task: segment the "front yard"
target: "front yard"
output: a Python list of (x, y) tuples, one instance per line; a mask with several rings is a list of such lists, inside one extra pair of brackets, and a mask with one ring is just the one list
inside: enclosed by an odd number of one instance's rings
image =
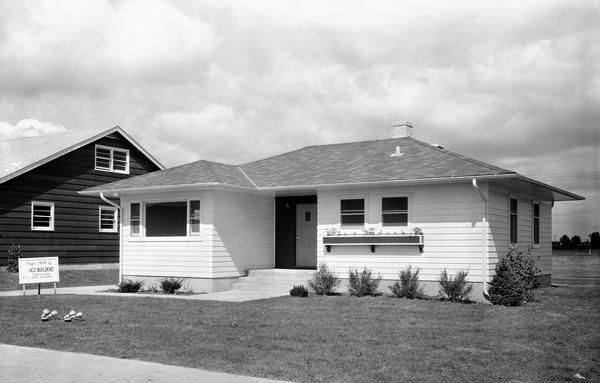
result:
[[(165, 300), (148, 297), (126, 298), (52, 295), (0, 298), (0, 342), (11, 344), (129, 358), (257, 376), (309, 382), (424, 381), (465, 382), (469, 381), (500, 382), (514, 381), (529, 382), (570, 381), (577, 372), (591, 381), (600, 381), (600, 290), (596, 287), (563, 287), (539, 290), (539, 302), (515, 308), (470, 304), (385, 298), (353, 298), (349, 296), (296, 298), (287, 297), (236, 304), (204, 301)], [(72, 309), (83, 312), (85, 321), (66, 323), (59, 320), (40, 322), (42, 308), (57, 309), (62, 315)]]

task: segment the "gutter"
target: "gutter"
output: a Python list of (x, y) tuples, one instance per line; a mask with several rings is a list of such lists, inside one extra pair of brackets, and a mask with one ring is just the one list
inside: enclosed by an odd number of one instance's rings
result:
[(482, 246), (481, 252), (482, 260), (482, 283), (483, 295), (485, 299), (489, 300), (488, 287), (489, 269), (489, 259), (487, 241), (487, 209), (488, 199), (478, 187), (477, 181), (474, 177), (472, 180), (472, 185), (475, 191), (478, 193), (482, 200), (482, 236), (481, 240)]
[(100, 192), (99, 197), (105, 202), (114, 207), (118, 210), (119, 214), (118, 213), (119, 219), (119, 283), (123, 282), (122, 281), (123, 271), (123, 231), (123, 216), (121, 206), (111, 201), (105, 197), (103, 192)]

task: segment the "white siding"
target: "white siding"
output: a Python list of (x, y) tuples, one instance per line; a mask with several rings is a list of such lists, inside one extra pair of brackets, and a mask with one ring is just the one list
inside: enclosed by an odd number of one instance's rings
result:
[(508, 253), (510, 249), (509, 224), (509, 198), (517, 198), (518, 224), (518, 250), (526, 254), (528, 249), (531, 248), (531, 253), (541, 274), (551, 274), (552, 264), (551, 233), (551, 204), (544, 202), (537, 202), (540, 206), (540, 245), (533, 246), (533, 207), (534, 199), (512, 194), (500, 188), (491, 188), (488, 201), (488, 212), (490, 231), (488, 239), (489, 253), (489, 264), (490, 276), (494, 275), (495, 266), (497, 261)]
[[(437, 185), (385, 188), (330, 190), (322, 190), (318, 192), (318, 240), (317, 251), (319, 263), (325, 263), (342, 277), (347, 277), (348, 269), (367, 267), (382, 275), (384, 279), (396, 279), (400, 270), (410, 266), (421, 269), (420, 279), (437, 282), (441, 271), (445, 268), (452, 274), (462, 270), (468, 270), (470, 281), (480, 282), (482, 278), (482, 234), (481, 221), (483, 213), (483, 205), (480, 197), (470, 183), (460, 184)], [(405, 232), (414, 227), (420, 227), (424, 233), (425, 243), (423, 254), (416, 246), (377, 246), (375, 253), (371, 253), (369, 246), (331, 246), (331, 252), (327, 253), (324, 248), (322, 238), (330, 227), (340, 229), (340, 198), (366, 198), (365, 227), (373, 227), (377, 230), (381, 229), (381, 197), (395, 194), (409, 196), (409, 225)], [(359, 233), (360, 229), (342, 230), (351, 233), (355, 231)], [(383, 228), (384, 232), (402, 230)]]
[[(124, 275), (189, 277), (204, 278), (213, 278), (213, 272), (213, 191), (191, 191), (190, 192), (141, 193), (134, 197), (123, 196), (121, 201), (123, 212), (122, 271)], [(131, 237), (130, 232), (129, 222), (130, 216), (130, 203), (135, 202), (158, 201), (183, 201), (192, 199), (201, 201), (201, 236), (157, 238)]]
[(213, 276), (218, 277), (236, 276), (245, 275), (248, 269), (274, 268), (274, 197), (266, 195), (233, 191), (220, 191), (215, 193), (214, 206), (213, 257)]

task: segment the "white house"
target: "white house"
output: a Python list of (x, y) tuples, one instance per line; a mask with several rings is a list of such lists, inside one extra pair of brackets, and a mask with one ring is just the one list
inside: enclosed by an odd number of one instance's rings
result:
[[(270, 269), (281, 278), (272, 285), (285, 291), (299, 278), (305, 280), (320, 263), (326, 264), (342, 278), (347, 278), (349, 268), (369, 268), (383, 277), (383, 287), (396, 279), (400, 270), (410, 266), (421, 269), (420, 279), (428, 294), (437, 294), (440, 272), (445, 268), (452, 274), (465, 269), (475, 287), (472, 299), (481, 299), (499, 258), (516, 246), (523, 251), (531, 250), (544, 284), (550, 284), (552, 267), (551, 248), (551, 213), (555, 201), (582, 200), (582, 197), (510, 171), (472, 159), (410, 137), (410, 125), (400, 137), (379, 140), (312, 146), (242, 165), (200, 161), (88, 189), (81, 193), (121, 199), (121, 277), (151, 281), (167, 276), (184, 277), (195, 291), (219, 291), (248, 285), (240, 282), (249, 273), (262, 280), (262, 288), (268, 288), (267, 274), (252, 270)], [(310, 273), (293, 274), (290, 269), (309, 269)]]

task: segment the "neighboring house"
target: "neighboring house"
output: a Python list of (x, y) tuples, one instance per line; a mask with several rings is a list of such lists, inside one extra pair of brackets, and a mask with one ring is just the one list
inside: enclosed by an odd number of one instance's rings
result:
[(6, 264), (7, 250), (12, 243), (22, 245), (23, 257), (58, 256), (60, 264), (118, 263), (119, 255), (118, 213), (115, 207), (95, 196), (87, 196), (79, 194), (81, 190), (165, 168), (120, 127), (95, 132), (71, 131), (64, 133), (14, 139), (0, 140), (0, 239), (1, 263)]
[(200, 161), (86, 190), (83, 194), (96, 196), (100, 193), (119, 199), (123, 211), (121, 273), (123, 277), (151, 281), (167, 276), (184, 277), (194, 290), (214, 291), (227, 289), (251, 269), (313, 269), (323, 263), (343, 278), (347, 278), (349, 268), (369, 268), (383, 277), (383, 285), (393, 283), (400, 270), (410, 266), (421, 269), (420, 279), (428, 294), (436, 295), (440, 272), (445, 268), (452, 274), (466, 269), (479, 297), (493, 273), (497, 260), (515, 246), (524, 251), (530, 248), (545, 284), (551, 283), (551, 212), (554, 202), (584, 199), (579, 196), (501, 168), (472, 159), (410, 137), (411, 126), (405, 126), (405, 133), (391, 139), (313, 146), (238, 166), (206, 161)]

